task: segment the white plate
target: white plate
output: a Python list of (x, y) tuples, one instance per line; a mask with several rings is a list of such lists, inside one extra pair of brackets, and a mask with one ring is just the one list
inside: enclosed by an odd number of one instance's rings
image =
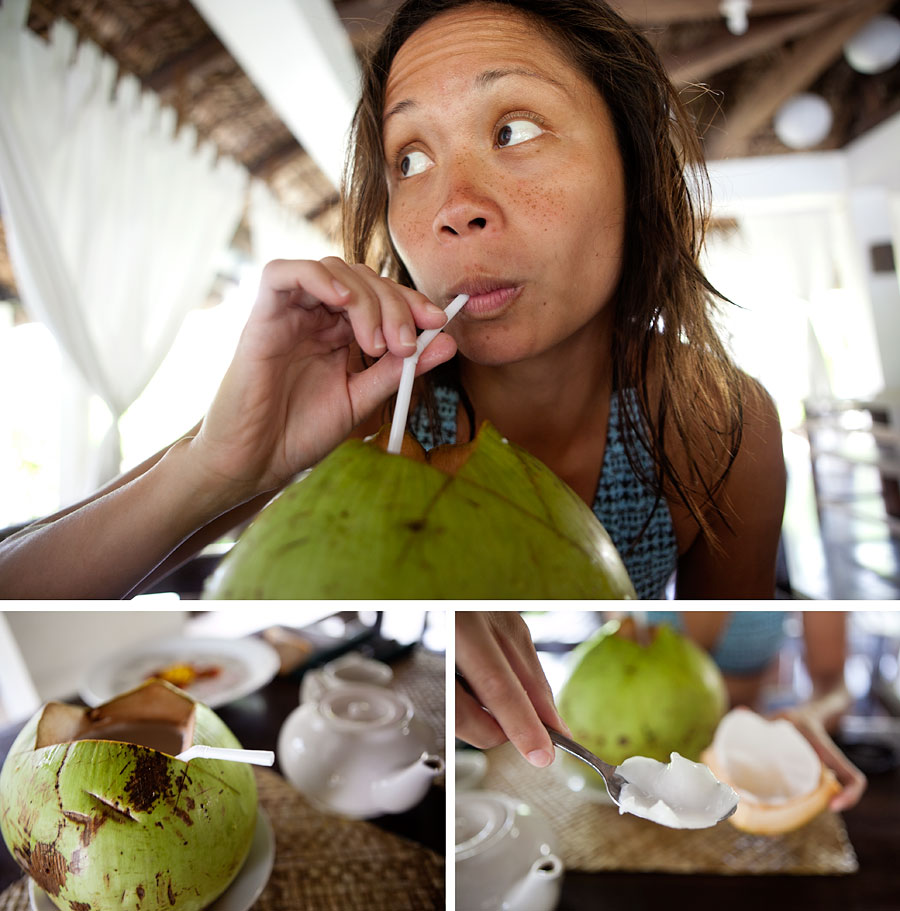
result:
[[(274, 833), (271, 824), (265, 814), (259, 808), (256, 827), (248, 856), (238, 875), (225, 892), (204, 911), (248, 911), (260, 895), (269, 879), (274, 862), (275, 850)], [(35, 885), (34, 881), (29, 879), (28, 888), (31, 911), (58, 911), (45, 892)]]
[(90, 671), (78, 694), (88, 706), (96, 706), (141, 684), (150, 674), (176, 663), (190, 663), (199, 667), (216, 666), (221, 670), (216, 677), (198, 679), (183, 690), (212, 709), (248, 695), (268, 683), (279, 669), (281, 659), (273, 648), (258, 638), (212, 639), (170, 638), (148, 643), (122, 652), (105, 660)]

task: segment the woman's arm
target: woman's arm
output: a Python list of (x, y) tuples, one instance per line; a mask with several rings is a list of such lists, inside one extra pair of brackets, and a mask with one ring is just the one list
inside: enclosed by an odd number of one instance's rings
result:
[[(677, 598), (747, 598), (770, 599), (774, 597), (776, 558), (785, 501), (786, 477), (779, 420), (773, 402), (761, 389), (748, 381), (745, 401), (743, 433), (739, 451), (717, 500), (725, 517), (711, 514), (710, 521), (715, 538), (700, 533), (685, 553), (679, 558), (676, 582)], [(728, 454), (723, 452), (719, 459), (724, 460)]]
[(836, 730), (839, 719), (853, 702), (844, 682), (844, 664), (846, 656), (846, 614), (842, 611), (803, 611), (803, 618), (806, 667), (813, 685), (813, 691), (809, 701), (784, 711), (782, 715), (790, 720), (807, 739), (825, 764), (834, 771), (844, 789), (831, 800), (830, 808), (836, 811), (848, 809), (858, 803), (867, 785), (866, 777), (844, 754), (832, 740), (830, 733)]
[[(133, 593), (251, 514), (301, 470), (318, 462), (398, 387), (402, 358), (414, 350), (414, 327), (437, 328), (446, 321), (442, 311), (416, 292), (379, 277), (371, 270), (332, 258), (321, 261), (274, 261), (265, 268), (255, 304), (232, 361), (206, 417), (195, 431), (85, 502), (27, 528), (0, 544), (0, 596), (7, 598), (118, 598)], [(453, 356), (456, 344), (443, 332), (421, 355), (419, 374)], [(378, 361), (362, 372), (350, 371), (350, 354), (353, 343)]]

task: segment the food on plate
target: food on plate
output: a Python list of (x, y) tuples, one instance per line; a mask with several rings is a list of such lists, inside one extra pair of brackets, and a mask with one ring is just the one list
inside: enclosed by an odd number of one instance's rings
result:
[(248, 528), (209, 579), (204, 598), (635, 598), (634, 590), (613, 543), (589, 507), (551, 471), (524, 450), (504, 440), (493, 427), (485, 423), (472, 443), (438, 447), (427, 454), (409, 433), (405, 438), (403, 455), (385, 453), (389, 427), (372, 442), (348, 440), (277, 497)]
[(202, 911), (233, 882), (249, 852), (257, 820), (257, 792), (251, 767), (243, 763), (196, 759), (186, 763), (172, 755), (195, 744), (240, 748), (239, 742), (213, 711), (166, 682), (154, 680), (93, 709), (51, 702), (33, 716), (16, 739), (0, 772), (0, 828), (10, 854), (61, 911), (76, 909), (138, 911)]
[(159, 679), (179, 688), (186, 689), (198, 680), (214, 678), (221, 674), (222, 668), (216, 665), (202, 666), (188, 662), (176, 662), (153, 671), (145, 676), (145, 680)]
[(788, 720), (769, 720), (743, 707), (734, 709), (722, 719), (711, 745), (703, 754), (702, 759), (717, 777), (734, 788), (740, 798), (738, 809), (730, 820), (737, 828), (755, 834), (774, 835), (800, 828), (824, 810), (832, 797), (842, 789), (833, 772), (824, 765), (810, 744)]

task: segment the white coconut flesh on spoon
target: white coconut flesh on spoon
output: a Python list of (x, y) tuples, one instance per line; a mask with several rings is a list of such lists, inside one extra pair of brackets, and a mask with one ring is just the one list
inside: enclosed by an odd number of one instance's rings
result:
[(619, 814), (629, 813), (671, 828), (694, 829), (711, 827), (732, 811), (738, 802), (738, 796), (728, 785), (718, 781), (707, 766), (684, 758), (676, 752), (672, 752), (668, 764), (646, 757), (637, 756), (626, 759), (616, 770), (626, 782), (622, 787), (619, 799)]

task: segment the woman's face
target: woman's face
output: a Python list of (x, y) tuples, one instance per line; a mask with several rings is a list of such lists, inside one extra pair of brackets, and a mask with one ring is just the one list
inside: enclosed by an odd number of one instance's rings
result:
[(623, 168), (607, 106), (598, 92), (525, 17), (496, 7), (472, 5), (438, 16), (416, 31), (396, 53), (385, 88), (384, 137), (389, 199), (388, 224), (393, 242), (417, 288), (443, 306), (461, 291), (473, 296), (449, 329), (466, 358), (482, 364), (512, 363), (547, 351), (586, 328), (606, 322), (621, 268), (625, 210)]

